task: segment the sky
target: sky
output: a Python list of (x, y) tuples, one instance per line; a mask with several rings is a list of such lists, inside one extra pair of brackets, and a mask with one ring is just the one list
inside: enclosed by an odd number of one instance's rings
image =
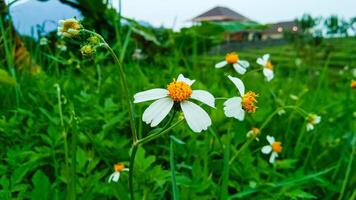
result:
[[(292, 20), (306, 13), (312, 14), (312, 16), (330, 16), (332, 13), (342, 17), (348, 18), (356, 16), (356, 0), (122, 0), (122, 14), (127, 17), (133, 18), (139, 20), (146, 21), (155, 26), (164, 26), (170, 28), (178, 29), (191, 24), (189, 20), (198, 15), (216, 6), (223, 6), (228, 7), (245, 16), (260, 23), (271, 23)], [(16, 26), (20, 32), (27, 35), (31, 35), (31, 28), (46, 21), (45, 26), (46, 31), (52, 30), (56, 28), (56, 22), (60, 19), (69, 18), (75, 16), (80, 16), (79, 12), (67, 6), (62, 4), (57, 0), (50, 0), (45, 3), (34, 0), (19, 0), (10, 10)], [(118, 0), (112, 0), (114, 7), (118, 5)]]

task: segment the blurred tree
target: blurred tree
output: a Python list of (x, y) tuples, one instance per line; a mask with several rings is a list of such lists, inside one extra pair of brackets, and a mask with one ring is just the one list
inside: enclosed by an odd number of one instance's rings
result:
[(334, 15), (332, 15), (324, 21), (324, 24), (327, 29), (327, 34), (330, 35), (335, 35), (348, 36), (348, 30), (350, 27), (349, 23), (346, 21), (342, 19), (339, 19), (338, 16)]

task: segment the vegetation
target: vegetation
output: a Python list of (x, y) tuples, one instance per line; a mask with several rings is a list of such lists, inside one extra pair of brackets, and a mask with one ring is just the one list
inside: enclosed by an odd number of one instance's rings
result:
[[(86, 30), (71, 38), (57, 39), (52, 34), (46, 44), (32, 41), (28, 41), (28, 50), (41, 70), (17, 71), (13, 64), (17, 58), (12, 48), (13, 39), (7, 36), (8, 29), (1, 25), (0, 52), (4, 52), (0, 74), (0, 199), (133, 199), (253, 199), (355, 199), (355, 145), (356, 91), (349, 85), (355, 77), (356, 61), (356, 37), (324, 39), (321, 44), (307, 43), (300, 45), (292, 44), (260, 49), (249, 49), (238, 53), (240, 58), (249, 61), (251, 65), (243, 76), (229, 67), (215, 70), (214, 65), (224, 59), (224, 55), (210, 55), (198, 51), (201, 40), (188, 29), (179, 34), (164, 30), (154, 33), (127, 19), (131, 24), (123, 28), (118, 23), (114, 26), (115, 38), (110, 38), (108, 47), (97, 33)], [(215, 110), (201, 104), (212, 120), (212, 125), (201, 133), (194, 133), (184, 120), (181, 111), (172, 111), (169, 117), (153, 129), (142, 121), (142, 114), (149, 103), (133, 104), (135, 93), (154, 88), (164, 88), (180, 74), (195, 80), (194, 89), (207, 90), (215, 96)], [(254, 113), (247, 113), (244, 121), (226, 117), (223, 110), (225, 99), (239, 95), (234, 84), (228, 79), (228, 75), (241, 78), (247, 89), (257, 93), (258, 107)], [(282, 149), (275, 163), (269, 163), (269, 156), (260, 151), (267, 144), (266, 135), (273, 136), (282, 143)], [(254, 61), (268, 52), (271, 56), (275, 77), (269, 83), (264, 79), (261, 67)], [(113, 165), (121, 162), (130, 172), (121, 171), (119, 181), (108, 183), (110, 175), (114, 172)], [(313, 113), (321, 116), (321, 122), (311, 131), (307, 131), (309, 116)], [(261, 132), (249, 138), (245, 136), (254, 126)], [(163, 33), (169, 45), (162, 45), (157, 33)], [(131, 56), (139, 46), (145, 54), (140, 57)], [(187, 52), (175, 47), (193, 38), (193, 42), (186, 42)], [(154, 54), (148, 52), (155, 47), (160, 50)], [(137, 142), (133, 133), (133, 129), (137, 130)]]

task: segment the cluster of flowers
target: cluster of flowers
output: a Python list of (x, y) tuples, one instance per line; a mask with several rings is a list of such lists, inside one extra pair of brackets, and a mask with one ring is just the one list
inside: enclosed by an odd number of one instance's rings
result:
[[(134, 94), (134, 103), (138, 103), (150, 101), (154, 101), (144, 112), (142, 116), (142, 120), (153, 128), (162, 122), (172, 109), (183, 111), (184, 118), (191, 130), (197, 133), (207, 129), (213, 123), (207, 112), (198, 105), (192, 102), (196, 100), (215, 109), (215, 98), (210, 92), (203, 90), (193, 90), (192, 86), (195, 81), (185, 77), (181, 74), (164, 88), (155, 88)], [(258, 95), (252, 91), (245, 92), (245, 86), (242, 80), (236, 77), (228, 76), (228, 78), (237, 88), (239, 94), (227, 99), (223, 105), (224, 114), (228, 117), (234, 118), (243, 122), (246, 113), (254, 113), (257, 108), (256, 104)], [(238, 74), (244, 74), (250, 65), (248, 61), (240, 60), (238, 54), (234, 53), (230, 53), (226, 55), (225, 60), (216, 64), (215, 67), (220, 68), (225, 66), (231, 64)], [(77, 20), (73, 19), (61, 20), (59, 23), (58, 33), (65, 37), (72, 37), (78, 34), (82, 27)], [(269, 162), (273, 163), (278, 155), (282, 150), (281, 142), (277, 141), (271, 136), (267, 136), (268, 145), (262, 147), (262, 153), (267, 154), (271, 154)], [(270, 55), (267, 54), (256, 60), (257, 64), (263, 66), (263, 73), (267, 81), (271, 81), (274, 77), (273, 66), (270, 60)], [(93, 52), (93, 48), (100, 43), (97, 37), (92, 37), (88, 39), (88, 43), (81, 48), (83, 56)], [(121, 163), (114, 165), (115, 172), (110, 176), (109, 181), (118, 181), (120, 176), (120, 172), (129, 170)], [(320, 117), (312, 113), (308, 118), (307, 130), (312, 130), (315, 124), (320, 123)], [(260, 131), (258, 128), (254, 128), (247, 133), (247, 137), (258, 138)]]

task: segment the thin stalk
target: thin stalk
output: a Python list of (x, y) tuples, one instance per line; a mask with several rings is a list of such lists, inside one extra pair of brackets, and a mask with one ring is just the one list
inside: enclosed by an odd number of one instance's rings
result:
[(133, 144), (132, 147), (130, 158), (129, 175), (129, 187), (131, 199), (132, 200), (136, 199), (134, 197), (133, 177), (134, 169), (134, 163), (137, 150), (138, 146), (137, 142), (136, 144)]
[[(60, 123), (62, 130), (62, 135), (64, 139), (64, 148), (65, 160), (66, 170), (70, 169), (69, 168), (69, 156), (68, 145), (67, 136), (68, 136), (67, 132), (65, 128), (63, 114), (62, 109), (61, 94), (61, 90), (59, 84), (55, 84), (54, 86), (56, 87), (57, 91), (57, 95), (58, 107), (60, 119)], [(72, 194), (70, 182), (67, 185), (67, 190), (69, 194), (68, 196), (71, 197), (72, 195), (70, 194)], [(70, 173), (66, 173), (68, 174), (67, 180), (68, 178), (68, 181), (72, 180), (71, 175)]]
[(241, 146), (239, 150), (238, 149), (230, 160), (229, 163), (231, 165), (233, 162), (243, 150), (249, 146), (251, 142), (256, 138), (254, 137), (249, 138), (242, 146)]
[(71, 151), (72, 153), (71, 174), (72, 175), (71, 180), (72, 185), (71, 188), (72, 189), (71, 192), (72, 192), (70, 198), (71, 200), (75, 200), (76, 198), (76, 161), (77, 143), (78, 138), (77, 133), (77, 124), (76, 119), (73, 111), (73, 115), (72, 134), (72, 147)]
[(120, 60), (117, 56), (113, 49), (112, 49), (101, 35), (96, 33), (95, 32), (84, 29), (81, 30), (81, 31), (94, 35), (100, 39), (103, 43), (101, 46), (105, 47), (109, 52), (117, 65), (118, 65), (119, 69), (119, 73), (124, 90), (125, 99), (126, 99), (129, 108), (130, 124), (133, 142), (133, 144), (136, 144), (138, 140), (136, 127), (135, 126), (135, 119), (134, 114), (133, 107), (129, 93), (127, 81), (126, 77), (122, 64)]
[(147, 137), (144, 138), (137, 141), (137, 144), (142, 145), (161, 136), (167, 133), (172, 129), (178, 125), (184, 120), (182, 119), (178, 121), (166, 129), (152, 134), (147, 136)]
[(355, 150), (356, 148), (354, 147), (353, 146), (352, 151), (350, 155), (349, 161), (347, 169), (343, 183), (342, 187), (338, 200), (342, 200), (345, 192), (349, 176), (350, 176), (352, 165), (355, 154)]
[(170, 144), (170, 165), (171, 171), (172, 183), (173, 199), (174, 200), (178, 200), (180, 199), (179, 195), (179, 191), (176, 182), (176, 176), (175, 169), (174, 152), (174, 143), (173, 139), (171, 139)]
[(181, 122), (184, 119), (180, 120), (174, 124), (172, 126), (168, 127), (172, 122), (175, 116), (176, 112), (175, 110), (164, 127), (161, 130), (163, 131), (159, 131), (148, 136), (142, 139), (137, 141), (137, 142), (132, 144), (132, 148), (130, 158), (129, 177), (129, 188), (130, 192), (131, 200), (134, 200), (134, 193), (133, 182), (134, 164), (135, 158), (137, 150), (140, 144), (141, 145), (154, 139), (166, 133)]

